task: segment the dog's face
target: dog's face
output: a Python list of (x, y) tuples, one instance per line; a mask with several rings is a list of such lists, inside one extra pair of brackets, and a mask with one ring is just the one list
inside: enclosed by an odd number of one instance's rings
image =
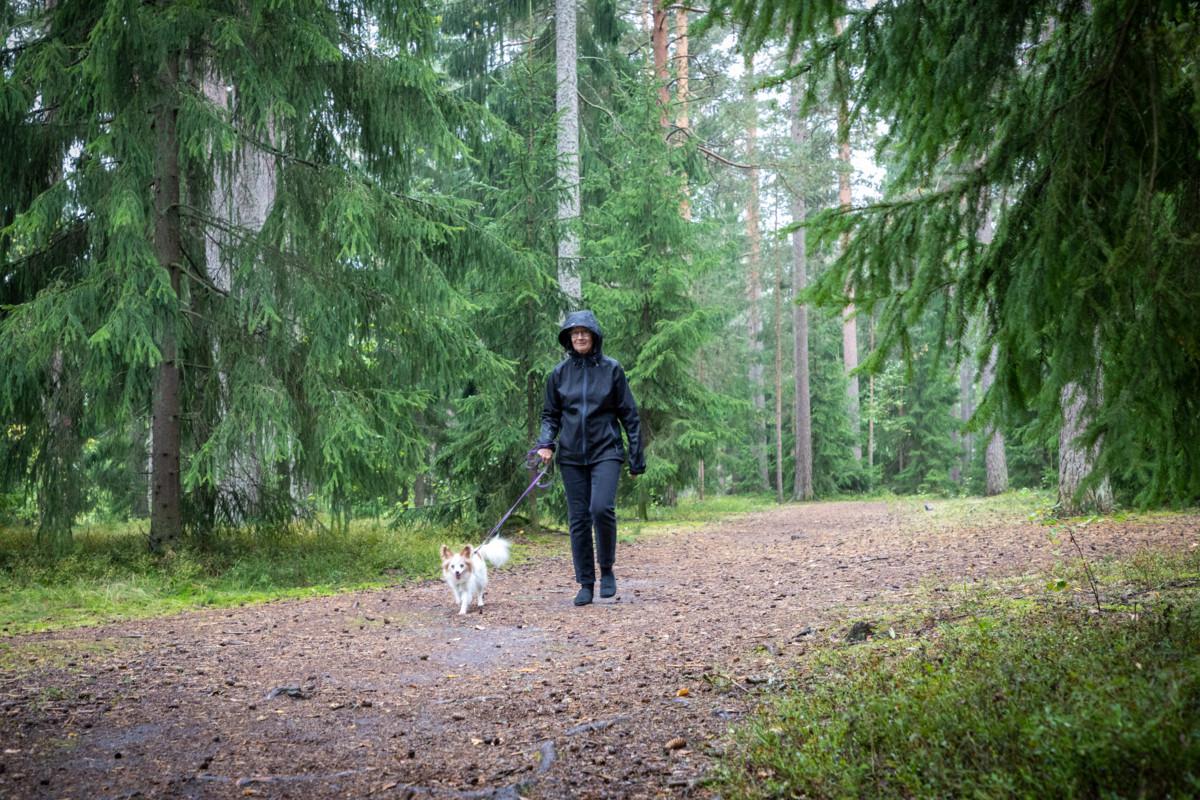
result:
[(442, 545), (441, 550), (443, 576), (458, 581), (469, 575), (473, 568), (471, 563), (472, 553), (472, 548), (469, 544), (457, 553), (451, 551), (446, 545)]

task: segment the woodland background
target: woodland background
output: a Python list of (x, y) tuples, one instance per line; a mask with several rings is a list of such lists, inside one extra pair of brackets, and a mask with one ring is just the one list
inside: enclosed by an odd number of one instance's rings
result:
[[(1126, 0), (1005, 2), (720, 0), (705, 8), (607, 0), (524, 2), (8, 0), (0, 6), (0, 523), (36, 528), (37, 548), (64, 554), (80, 520), (144, 520), (154, 551), (229, 528), (346, 527), (354, 516), (491, 522), (525, 486), (545, 376), (562, 355), (554, 336), (566, 310), (592, 307), (639, 400), (649, 444), (647, 475), (622, 487), (622, 502), (646, 508), (694, 495), (772, 492), (780, 502), (865, 492), (993, 494), (1015, 486), (1057, 490), (1060, 514), (1125, 505), (1190, 506), (1200, 495), (1200, 13), (1194, 3)], [(525, 511), (561, 514), (557, 487)]]

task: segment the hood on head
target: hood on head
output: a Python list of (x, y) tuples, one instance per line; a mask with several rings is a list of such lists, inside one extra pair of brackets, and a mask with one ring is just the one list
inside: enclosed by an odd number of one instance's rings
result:
[(594, 337), (593, 352), (599, 353), (602, 348), (603, 335), (597, 320), (595, 316), (591, 310), (585, 309), (569, 313), (561, 325), (558, 337), (559, 342), (568, 353), (573, 353), (569, 332), (573, 327), (584, 327), (591, 331)]

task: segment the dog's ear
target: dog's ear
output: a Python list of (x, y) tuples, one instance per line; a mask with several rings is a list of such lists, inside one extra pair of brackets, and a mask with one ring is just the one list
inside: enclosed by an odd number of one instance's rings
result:
[(442, 543), (440, 553), (442, 559), (446, 559), (451, 556), (452, 552), (448, 546)]
[(472, 556), (472, 546), (468, 544), (463, 549), (460, 554), (465, 558), (470, 559)]

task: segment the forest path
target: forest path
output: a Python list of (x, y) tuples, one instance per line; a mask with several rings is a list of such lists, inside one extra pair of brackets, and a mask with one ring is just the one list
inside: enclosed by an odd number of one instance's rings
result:
[[(891, 614), (924, 614), (940, 586), (1038, 571), (1074, 554), (1074, 547), (1017, 514), (985, 511), (951, 520), (912, 501), (791, 505), (691, 530), (651, 535), (618, 547), (618, 597), (575, 609), (569, 557), (557, 556), (494, 571), (485, 612), (458, 616), (446, 585), (439, 582), (2, 639), (5, 671), (0, 681), (0, 798), (640, 797), (705, 795), (701, 779), (729, 726), (753, 709), (761, 689), (785, 678), (798, 653), (844, 638), (849, 622)], [(1093, 523), (1075, 534), (1090, 559), (1149, 547), (1195, 548), (1200, 516)]]

